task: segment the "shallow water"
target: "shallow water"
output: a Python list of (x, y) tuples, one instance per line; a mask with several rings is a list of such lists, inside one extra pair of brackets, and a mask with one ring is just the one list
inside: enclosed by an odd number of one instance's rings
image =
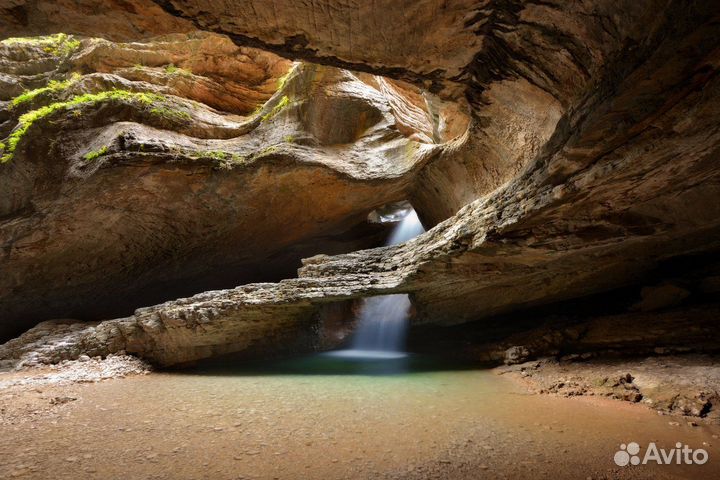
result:
[[(455, 369), (424, 357), (408, 357), (403, 363), (357, 362), (318, 356), (242, 368), (212, 367), (177, 373), (160, 373), (71, 387), (78, 400), (63, 405), (59, 415), (33, 418), (22, 424), (2, 426), (0, 478), (6, 478), (20, 463), (36, 467), (26, 478), (142, 478), (289, 478), (588, 478), (718, 478), (717, 427), (689, 427), (680, 419), (680, 427), (668, 424), (676, 418), (660, 416), (646, 408), (617, 401), (528, 395), (511, 381), (486, 370)], [(635, 441), (645, 445), (650, 439), (670, 447), (678, 440), (697, 448), (709, 442), (710, 462), (703, 466), (659, 466), (617, 467), (612, 461), (619, 444)]]

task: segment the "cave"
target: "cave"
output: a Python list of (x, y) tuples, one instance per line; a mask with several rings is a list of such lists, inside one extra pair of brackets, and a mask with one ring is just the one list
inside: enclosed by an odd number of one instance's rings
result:
[(385, 0), (372, 2), (235, 0), (9, 0), (0, 4), (0, 443), (8, 454), (0, 463), (0, 478), (576, 478), (712, 478), (720, 476), (720, 433), (720, 162), (720, 12), (714, 2), (588, 0), (584, 2)]

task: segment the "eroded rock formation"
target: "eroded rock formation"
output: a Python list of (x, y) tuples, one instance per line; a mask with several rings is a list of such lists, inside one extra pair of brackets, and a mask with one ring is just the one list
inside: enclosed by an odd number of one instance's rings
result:
[(6, 137), (0, 174), (3, 257), (0, 301), (4, 336), (51, 316), (92, 319), (130, 314), (135, 307), (215, 288), (293, 276), (301, 258), (312, 254), (350, 251), (382, 244), (387, 228), (365, 221), (369, 212), (380, 204), (405, 199), (415, 172), (439, 151), (439, 133), (414, 87), (326, 67), (292, 64), (274, 55), (231, 44), (225, 37), (196, 33), (158, 38), (148, 43), (115, 44), (104, 40), (58, 36), (42, 39), (6, 39), (0, 51), (7, 87), (0, 135)]
[[(646, 281), (658, 263), (683, 255), (715, 252), (720, 243), (720, 170), (716, 159), (720, 145), (720, 93), (717, 9), (709, 2), (613, 2), (600, 0), (569, 5), (558, 2), (486, 2), (480, 6), (432, 1), (359, 5), (336, 2), (290, 2), (278, 15), (269, 3), (246, 1), (223, 6), (211, 0), (157, 1), (168, 13), (199, 28), (226, 34), (237, 44), (259, 47), (285, 56), (397, 78), (470, 106), (473, 120), (465, 133), (438, 146), (406, 140), (438, 140), (436, 120), (426, 130), (415, 120), (399, 121), (395, 141), (417, 150), (400, 164), (368, 159), (367, 151), (344, 167), (359, 179), (375, 178), (393, 193), (381, 198), (371, 192), (378, 203), (409, 198), (431, 231), (403, 245), (306, 259), (299, 278), (216, 291), (137, 310), (133, 316), (87, 327), (70, 342), (48, 347), (42, 358), (58, 359), (90, 347), (101, 353), (123, 349), (164, 365), (247, 349), (278, 333), (320, 330), (326, 307), (372, 294), (410, 292), (416, 308), (415, 324), (454, 325)], [(341, 122), (335, 129), (314, 133), (320, 144), (347, 143), (351, 129)], [(15, 345), (4, 356), (22, 357), (25, 347)], [(352, 205), (375, 206), (366, 198), (355, 197)], [(287, 134), (275, 123), (267, 135)], [(377, 136), (386, 151), (394, 143)], [(436, 110), (429, 100), (430, 119)]]

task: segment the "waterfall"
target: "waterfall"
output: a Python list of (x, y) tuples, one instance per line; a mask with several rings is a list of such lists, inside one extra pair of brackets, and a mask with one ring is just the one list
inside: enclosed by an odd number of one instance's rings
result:
[(386, 245), (393, 245), (407, 241), (425, 232), (425, 231), (414, 209), (410, 208), (405, 214), (403, 218), (393, 231), (386, 243)]
[(407, 294), (396, 294), (367, 298), (360, 313), (357, 330), (353, 338), (352, 350), (361, 351), (386, 352), (398, 352), (404, 350), (404, 343), (407, 326), (407, 319), (410, 302)]
[[(367, 298), (364, 302), (358, 320), (358, 327), (349, 350), (343, 350), (332, 353), (336, 356), (374, 358), (397, 358), (405, 356), (403, 352), (408, 322), (410, 303), (408, 294), (392, 294)], [(387, 240), (386, 245), (392, 245), (404, 242), (419, 235), (425, 231), (414, 209), (409, 208), (395, 214), (399, 216), (404, 215)]]

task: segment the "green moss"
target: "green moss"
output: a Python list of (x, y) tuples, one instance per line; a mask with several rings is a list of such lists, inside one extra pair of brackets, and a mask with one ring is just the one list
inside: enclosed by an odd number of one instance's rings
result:
[(176, 75), (189, 76), (193, 73), (192, 72), (186, 69), (181, 68), (177, 67), (173, 64), (170, 64), (164, 67), (165, 72), (172, 75)]
[(289, 105), (290, 101), (288, 96), (283, 96), (281, 100), (274, 108), (274, 109), (279, 111), (280, 110), (288, 105)]
[(288, 135), (284, 137), (283, 136), (283, 141), (287, 143), (294, 143), (295, 141), (295, 137), (292, 135)]
[(24, 135), (29, 127), (29, 125), (25, 125), (18, 129), (8, 138), (6, 146), (3, 149), (3, 155), (0, 159), (0, 163), (4, 163), (10, 161), (13, 157), (15, 151), (20, 140)]
[(199, 152), (200, 157), (203, 158), (209, 158), (219, 160), (223, 160), (227, 159), (228, 155), (226, 152), (220, 151), (205, 151), (203, 152)]
[(39, 46), (56, 44), (66, 38), (68, 38), (66, 34), (61, 33), (55, 35), (32, 37), (11, 37), (0, 41), (0, 44), (7, 45), (25, 44), (32, 45), (39, 45)]
[(3, 40), (1, 43), (5, 45), (27, 44), (42, 47), (42, 50), (55, 56), (69, 56), (80, 47), (81, 43), (80, 41), (64, 33), (59, 33), (53, 35), (38, 37), (14, 37)]
[(191, 115), (184, 111), (173, 109), (167, 107), (159, 106), (160, 107), (155, 107), (150, 110), (150, 113), (157, 116), (170, 121), (175, 122), (182, 122), (191, 120)]
[(81, 44), (80, 40), (73, 39), (69, 39), (60, 44), (54, 51), (50, 51), (53, 53), (60, 56), (69, 56), (79, 48)]
[(277, 152), (278, 150), (277, 146), (272, 145), (274, 146), (270, 146), (266, 147), (259, 152), (258, 152), (257, 156), (263, 156), (272, 154)]
[(133, 92), (125, 90), (116, 89), (95, 93), (89, 93), (76, 96), (66, 102), (60, 102), (47, 107), (51, 107), (54, 105), (64, 105), (66, 108), (84, 104), (91, 104), (108, 101), (120, 101), (135, 102), (147, 106), (151, 105), (156, 102), (166, 101), (165, 97), (157, 94), (141, 92)]
[[(272, 111), (262, 117), (263, 121), (267, 120), (279, 112), (279, 111), (290, 103), (290, 98), (286, 95), (282, 97), (282, 98), (278, 105), (275, 106)], [(277, 86), (278, 90), (282, 90), (286, 84), (288, 79), (294, 70), (295, 64), (289, 68), (287, 72), (277, 80)], [(254, 117), (258, 115), (264, 108), (265, 104), (260, 104), (251, 112), (250, 116)]]
[(0, 40), (0, 44), (4, 45), (25, 44), (40, 44), (42, 37), (10, 37), (1, 41)]
[(284, 75), (279, 78), (277, 82), (277, 89), (279, 90), (283, 89), (287, 82), (287, 81), (294, 69), (294, 64), (293, 64)]
[(24, 92), (11, 100), (11, 107), (15, 107), (24, 103), (30, 102), (40, 95), (48, 93), (56, 93), (65, 90), (78, 81), (82, 76), (78, 73), (73, 73), (69, 79), (62, 81), (58, 81), (52, 80), (44, 87)]
[(193, 152), (189, 155), (194, 158), (205, 158), (233, 164), (242, 163), (248, 160), (244, 156), (237, 154), (216, 150), (210, 150), (206, 151)]
[(83, 156), (84, 160), (89, 161), (95, 160), (96, 159), (101, 156), (106, 155), (108, 152), (108, 147), (104, 146), (99, 149), (100, 150), (92, 151), (91, 151), (87, 153)]
[(156, 102), (165, 100), (164, 96), (148, 93), (139, 93), (122, 90), (112, 90), (104, 92), (90, 93), (76, 96), (66, 102), (57, 102), (28, 112), (20, 116), (18, 125), (8, 138), (4, 154), (0, 159), (0, 164), (11, 160), (20, 141), (34, 123), (62, 111), (72, 111), (74, 108), (104, 102), (114, 102), (119, 101), (132, 102), (144, 106), (148, 106)]
[(262, 110), (264, 106), (264, 104), (259, 104), (250, 114), (250, 116), (253, 117), (257, 116)]
[(274, 106), (272, 110), (262, 117), (262, 121), (266, 121), (270, 119), (276, 115), (284, 108), (290, 104), (290, 100), (288, 96), (283, 96), (279, 102)]

